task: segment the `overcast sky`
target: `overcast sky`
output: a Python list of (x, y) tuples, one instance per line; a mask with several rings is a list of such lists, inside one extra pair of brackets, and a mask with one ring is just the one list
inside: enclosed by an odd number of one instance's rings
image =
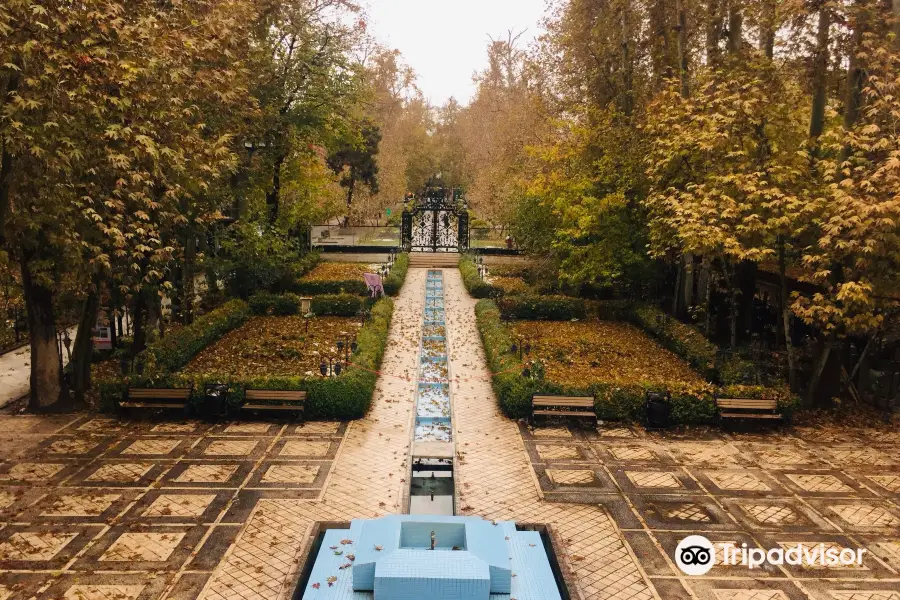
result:
[(486, 67), (486, 48), (490, 38), (506, 38), (508, 30), (516, 32), (527, 30), (521, 39), (524, 44), (540, 34), (539, 24), (545, 8), (545, 0), (367, 0), (370, 30), (380, 42), (389, 47), (399, 49), (406, 60), (417, 72), (419, 85), (428, 99), (434, 104), (442, 104), (452, 96), (465, 105), (474, 93), (472, 74)]

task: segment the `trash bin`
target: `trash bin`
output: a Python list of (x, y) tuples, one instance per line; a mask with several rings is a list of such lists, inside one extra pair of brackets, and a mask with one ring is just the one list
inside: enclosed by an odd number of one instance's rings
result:
[(228, 404), (227, 404), (229, 388), (227, 384), (207, 384), (205, 387), (203, 411), (205, 417), (218, 419), (226, 417), (228, 413)]

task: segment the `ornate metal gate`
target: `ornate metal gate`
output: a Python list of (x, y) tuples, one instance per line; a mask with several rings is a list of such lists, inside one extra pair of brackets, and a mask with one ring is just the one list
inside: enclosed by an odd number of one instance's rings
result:
[(429, 252), (461, 252), (467, 250), (469, 245), (468, 216), (460, 190), (447, 190), (442, 187), (426, 187), (422, 196), (407, 204), (402, 215), (401, 226), (401, 240), (404, 251)]

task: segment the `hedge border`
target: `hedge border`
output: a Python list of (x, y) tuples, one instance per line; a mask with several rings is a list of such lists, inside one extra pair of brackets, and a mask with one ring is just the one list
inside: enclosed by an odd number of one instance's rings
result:
[(471, 296), (478, 299), (493, 298), (498, 298), (504, 295), (504, 291), (500, 288), (492, 285), (482, 280), (478, 273), (478, 269), (473, 257), (469, 255), (463, 255), (460, 259), (458, 266), (465, 288)]
[[(364, 281), (355, 279), (327, 281), (303, 281), (299, 277), (291, 288), (291, 292), (305, 296), (351, 294), (362, 296), (369, 295), (369, 290)], [(398, 255), (388, 275), (384, 278), (383, 285), (386, 294), (390, 296), (396, 296), (405, 282), (408, 269), (409, 258), (407, 253)]]
[(193, 383), (194, 389), (189, 405), (192, 412), (203, 414), (204, 388), (207, 383), (224, 383), (229, 385), (228, 403), (234, 408), (240, 405), (246, 388), (300, 390), (308, 392), (304, 414), (308, 419), (334, 419), (345, 420), (361, 418), (368, 412), (374, 394), (378, 370), (384, 355), (394, 308), (393, 300), (385, 297), (374, 303), (367, 321), (357, 334), (357, 350), (353, 353), (350, 366), (338, 377), (325, 378), (317, 376), (292, 376), (237, 378), (224, 374), (211, 374), (201, 377), (169, 372), (164, 372), (143, 376), (132, 375), (114, 382), (100, 383), (101, 408), (108, 410), (114, 408), (128, 386), (151, 387), (184, 386)]
[(527, 379), (521, 375), (519, 362), (507, 352), (513, 341), (508, 327), (502, 320), (501, 312), (496, 302), (484, 298), (476, 304), (476, 323), (492, 375), (492, 385), (500, 408), (506, 416), (516, 419), (530, 417), (532, 394), (571, 395), (589, 395), (595, 397), (595, 411), (599, 419), (641, 421), (646, 419), (644, 400), (647, 391), (667, 391), (671, 393), (672, 421), (677, 424), (708, 424), (716, 421), (718, 412), (715, 402), (716, 394), (754, 394), (746, 397), (776, 397), (780, 411), (789, 419), (799, 404), (799, 399), (787, 390), (757, 386), (733, 386), (718, 388), (711, 383), (705, 390), (689, 389), (681, 385), (672, 385), (662, 382), (642, 382), (626, 385), (621, 385), (600, 381), (586, 387), (567, 386), (548, 380)]

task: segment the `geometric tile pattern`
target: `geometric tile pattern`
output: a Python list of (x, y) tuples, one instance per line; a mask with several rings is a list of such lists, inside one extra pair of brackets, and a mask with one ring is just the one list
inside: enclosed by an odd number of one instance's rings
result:
[(48, 446), (48, 450), (52, 453), (65, 454), (84, 454), (89, 452), (98, 446), (98, 442), (88, 439), (62, 439), (52, 443)]
[(828, 593), (836, 600), (900, 600), (900, 592), (879, 590), (881, 591), (846, 591), (832, 590)]
[(587, 470), (564, 470), (548, 469), (547, 474), (554, 483), (561, 485), (588, 484), (594, 482), (595, 478), (593, 471)]
[(39, 561), (49, 561), (79, 534), (75, 533), (52, 532), (15, 532), (8, 539), (0, 544), (0, 560)]
[(311, 457), (326, 457), (330, 446), (330, 442), (294, 441), (288, 441), (279, 454), (288, 457), (294, 456)]
[(146, 586), (143, 585), (73, 585), (68, 589), (63, 597), (63, 600), (136, 600)]
[(184, 533), (127, 532), (122, 534), (100, 558), (100, 562), (111, 561), (123, 562), (146, 561), (159, 562), (166, 561), (184, 537)]
[(183, 494), (175, 495), (170, 495), (164, 494), (157, 497), (149, 507), (143, 512), (143, 516), (150, 517), (198, 517), (202, 515), (215, 498), (214, 494), (206, 495)]
[(206, 465), (200, 464), (188, 466), (174, 481), (185, 483), (223, 483), (228, 481), (233, 476), (239, 465)]
[(705, 471), (704, 474), (718, 487), (723, 490), (756, 491), (771, 491), (770, 487), (753, 474), (747, 473), (735, 473), (711, 471)]
[(741, 505), (741, 508), (752, 518), (757, 522), (763, 524), (792, 525), (799, 522), (803, 519), (794, 509), (789, 506), (779, 505), (755, 504)]
[(179, 444), (181, 440), (175, 439), (142, 439), (130, 444), (126, 449), (122, 451), (122, 455), (163, 455), (171, 453)]
[(670, 505), (657, 506), (662, 516), (666, 519), (692, 522), (699, 523), (707, 523), (711, 521), (709, 514), (700, 504), (692, 503), (679, 503)]
[(100, 467), (85, 479), (88, 481), (103, 481), (123, 483), (133, 483), (138, 481), (148, 472), (153, 468), (153, 463), (110, 463)]
[(900, 491), (900, 475), (869, 475), (868, 477), (889, 491), (894, 492)]
[(894, 462), (886, 456), (874, 450), (866, 448), (852, 448), (850, 449), (831, 450), (830, 453), (839, 464), (843, 463), (882, 466), (894, 464)]
[(717, 600), (788, 600), (788, 597), (780, 590), (728, 589), (715, 589), (713, 592)]
[(256, 448), (259, 443), (257, 440), (218, 440), (212, 442), (204, 451), (204, 455), (248, 455)]
[(843, 505), (831, 506), (831, 509), (845, 521), (855, 526), (878, 527), (893, 527), (900, 526), (900, 517), (898, 517), (882, 507), (862, 504), (856, 505)]
[(269, 467), (263, 474), (261, 481), (265, 483), (281, 483), (308, 484), (314, 482), (320, 470), (320, 466), (307, 465), (277, 464)]
[(639, 446), (626, 446), (624, 447), (609, 447), (608, 449), (610, 453), (615, 459), (623, 461), (643, 461), (656, 460), (657, 456), (647, 448)]
[(565, 427), (545, 427), (541, 428), (536, 428), (531, 430), (532, 435), (539, 438), (543, 437), (558, 438), (572, 438), (571, 432)]
[(50, 479), (66, 467), (65, 465), (54, 463), (18, 463), (11, 468), (8, 472), (8, 478), (11, 479), (37, 483), (41, 482), (45, 482)]
[(854, 490), (832, 475), (824, 474), (786, 474), (787, 477), (803, 490), (810, 492), (849, 492)]
[(682, 488), (683, 486), (679, 479), (674, 476), (671, 472), (661, 471), (625, 471), (626, 476), (630, 479), (635, 486), (641, 487), (664, 488)]
[(554, 460), (577, 459), (582, 458), (577, 447), (561, 445), (542, 445), (538, 444), (536, 447), (537, 452), (542, 460)]
[(68, 517), (87, 516), (99, 516), (122, 496), (118, 494), (84, 494), (80, 495), (62, 495), (55, 499), (52, 504), (41, 512), (41, 516), (64, 516)]

